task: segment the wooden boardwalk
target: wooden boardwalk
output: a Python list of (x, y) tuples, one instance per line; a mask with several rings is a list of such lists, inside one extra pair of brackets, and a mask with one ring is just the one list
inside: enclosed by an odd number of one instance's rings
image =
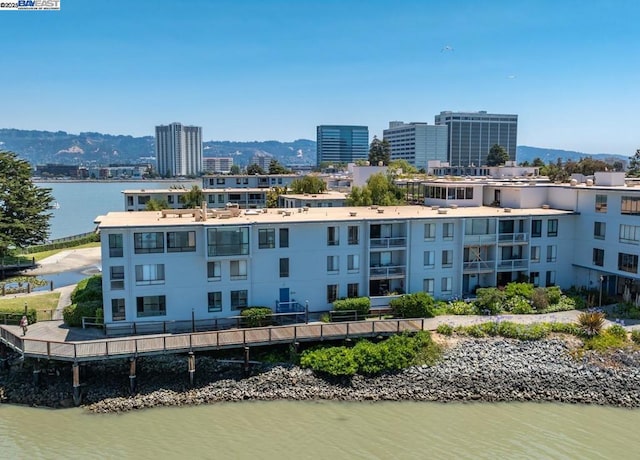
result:
[(119, 338), (78, 341), (53, 341), (19, 336), (7, 328), (0, 328), (0, 341), (26, 357), (75, 362), (84, 362), (111, 359), (133, 358), (147, 355), (168, 354), (270, 345), (310, 341), (337, 340), (366, 337), (387, 336), (407, 331), (416, 332), (424, 329), (424, 319), (392, 319), (329, 323), (300, 324), (290, 325), (179, 334), (166, 334), (150, 336), (131, 336)]

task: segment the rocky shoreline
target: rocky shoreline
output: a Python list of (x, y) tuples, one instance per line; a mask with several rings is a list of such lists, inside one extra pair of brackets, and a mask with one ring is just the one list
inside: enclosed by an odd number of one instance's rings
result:
[[(432, 401), (443, 402), (466, 401), (541, 401), (607, 405), (632, 408), (640, 407), (640, 351), (620, 350), (604, 356), (588, 352), (578, 359), (572, 355), (570, 346), (564, 340), (556, 339), (528, 342), (503, 339), (460, 339), (445, 350), (442, 361), (433, 367), (424, 366), (412, 367), (399, 373), (372, 377), (356, 376), (350, 379), (327, 379), (318, 377), (310, 371), (294, 366), (265, 365), (254, 368), (251, 376), (244, 378), (239, 366), (221, 364), (214, 359), (204, 356), (197, 357), (196, 384), (193, 388), (188, 385), (185, 358), (166, 356), (141, 360), (138, 375), (138, 393), (130, 398), (125, 364), (111, 362), (91, 365), (85, 377), (84, 408), (93, 413), (113, 413), (160, 406), (177, 406), (251, 400)], [(64, 369), (58, 375), (47, 374), (40, 388), (34, 388), (31, 370), (0, 373), (0, 401), (36, 406), (67, 407), (72, 406), (70, 378)]]

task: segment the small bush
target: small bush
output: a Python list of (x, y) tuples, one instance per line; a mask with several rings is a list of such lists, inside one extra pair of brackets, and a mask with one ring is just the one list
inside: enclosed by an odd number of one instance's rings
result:
[(486, 336), (486, 334), (483, 328), (479, 325), (473, 325), (465, 328), (465, 330), (466, 334), (472, 337), (477, 338), (482, 338)]
[(591, 337), (600, 334), (601, 331), (604, 325), (605, 317), (604, 313), (594, 310), (583, 312), (578, 316), (578, 323), (583, 332), (586, 336)]
[(395, 317), (410, 318), (415, 318), (434, 317), (434, 300), (428, 293), (422, 292), (417, 292), (413, 294), (406, 294), (391, 300), (389, 304)]
[(79, 282), (71, 295), (71, 299), (72, 303), (80, 303), (88, 301), (102, 301), (102, 275), (94, 275)]
[(84, 302), (71, 304), (63, 309), (63, 319), (66, 324), (71, 327), (82, 327), (82, 317), (96, 317), (97, 310), (102, 308), (102, 300), (93, 300)]
[(449, 336), (453, 335), (454, 329), (451, 325), (447, 324), (441, 324), (437, 326), (436, 331), (438, 333), (442, 335)]
[(620, 337), (618, 332), (609, 333), (610, 328), (598, 334), (585, 339), (584, 349), (600, 351), (605, 351), (612, 348), (623, 348), (627, 345), (626, 332), (624, 338)]
[(478, 314), (476, 306), (472, 303), (467, 302), (459, 300), (457, 301), (453, 301), (446, 304), (445, 308), (446, 314), (457, 315), (474, 315)]
[(369, 313), (371, 302), (369, 297), (360, 297), (356, 298), (352, 298), (340, 299), (333, 302), (333, 307), (334, 311), (355, 311), (359, 318), (363, 318)]
[(633, 330), (631, 333), (631, 337), (632, 341), (638, 345), (640, 345), (640, 330)]
[[(7, 324), (19, 324), (21, 319), (24, 314), (24, 308), (4, 308), (0, 310), (0, 318), (4, 319), (6, 317)], [(29, 324), (37, 323), (37, 310), (32, 308), (28, 308), (26, 316)]]
[(345, 347), (332, 347), (328, 348), (322, 348), (305, 350), (300, 357), (300, 365), (306, 368), (310, 368), (315, 371), (335, 376), (352, 376), (357, 372), (358, 366), (351, 350)]
[(244, 327), (260, 327), (270, 325), (272, 322), (272, 317), (273, 313), (271, 309), (267, 307), (249, 307), (251, 308), (246, 308), (241, 311), (242, 323)]
[(510, 282), (505, 288), (504, 292), (507, 298), (515, 297), (517, 296), (522, 297), (528, 300), (532, 298), (534, 292), (534, 288), (533, 284), (526, 283)]
[(550, 305), (557, 304), (560, 300), (560, 296), (561, 298), (562, 293), (561, 289), (557, 286), (551, 286), (546, 288), (547, 293)]
[(514, 314), (530, 314), (535, 312), (529, 301), (524, 297), (517, 295), (507, 299), (504, 304), (503, 309)]
[(610, 326), (605, 330), (606, 333), (619, 338), (622, 339), (626, 340), (627, 338), (627, 333), (626, 329), (622, 326), (618, 324), (614, 324)]
[(553, 312), (573, 310), (577, 309), (576, 301), (573, 297), (569, 297), (561, 294), (559, 301), (555, 303), (550, 305), (544, 312)]
[(549, 323), (550, 332), (570, 334), (576, 336), (582, 336), (582, 329), (577, 324), (569, 323)]
[(476, 308), (479, 312), (486, 312), (490, 314), (497, 314), (501, 312), (503, 307), (502, 306), (505, 300), (505, 293), (496, 288), (480, 288), (476, 290), (477, 298), (475, 302)]
[(544, 288), (539, 287), (534, 289), (531, 299), (532, 303), (532, 307), (538, 312), (542, 312), (547, 310), (549, 306), (549, 298), (547, 292), (548, 291)]

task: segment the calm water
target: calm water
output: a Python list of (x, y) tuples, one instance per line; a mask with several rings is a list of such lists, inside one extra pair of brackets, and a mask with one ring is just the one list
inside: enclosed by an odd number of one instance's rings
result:
[(0, 450), (2, 458), (66, 458), (70, 459), (135, 458), (332, 459), (360, 459), (491, 458), (618, 459), (637, 458), (640, 443), (637, 432), (640, 421), (640, 411), (600, 407), (542, 404), (331, 403), (269, 402), (249, 402), (192, 407), (155, 409), (119, 415), (92, 415), (78, 409), (57, 411), (0, 405)]
[[(94, 221), (97, 216), (105, 214), (110, 211), (124, 211), (124, 196), (121, 192), (125, 190), (169, 188), (174, 182), (166, 181), (111, 182), (38, 182), (37, 185), (44, 188), (51, 188), (53, 197), (60, 205), (59, 209), (52, 210), (53, 217), (51, 221), (51, 239), (55, 239), (91, 231), (95, 229)], [(200, 180), (194, 181), (182, 181), (178, 183), (189, 189), (192, 185), (202, 185)]]

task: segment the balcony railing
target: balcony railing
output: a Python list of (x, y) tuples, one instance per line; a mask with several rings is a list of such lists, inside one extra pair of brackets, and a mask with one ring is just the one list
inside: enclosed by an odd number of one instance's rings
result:
[(478, 245), (495, 243), (496, 239), (496, 233), (491, 234), (473, 235), (464, 235), (464, 245)]
[(378, 267), (370, 267), (370, 279), (378, 278), (382, 279), (393, 278), (404, 277), (406, 270), (405, 266), (382, 266)]
[(498, 235), (499, 243), (526, 243), (528, 240), (528, 233), (504, 233)]
[(495, 266), (495, 260), (484, 260), (480, 261), (471, 261), (463, 263), (463, 270), (466, 271), (476, 272), (483, 271), (493, 271)]
[(388, 237), (384, 238), (370, 238), (370, 248), (379, 248), (402, 247), (406, 247), (406, 237)]
[(515, 259), (511, 260), (502, 260), (498, 262), (498, 270), (514, 270), (519, 269), (526, 268), (528, 264), (528, 259)]

